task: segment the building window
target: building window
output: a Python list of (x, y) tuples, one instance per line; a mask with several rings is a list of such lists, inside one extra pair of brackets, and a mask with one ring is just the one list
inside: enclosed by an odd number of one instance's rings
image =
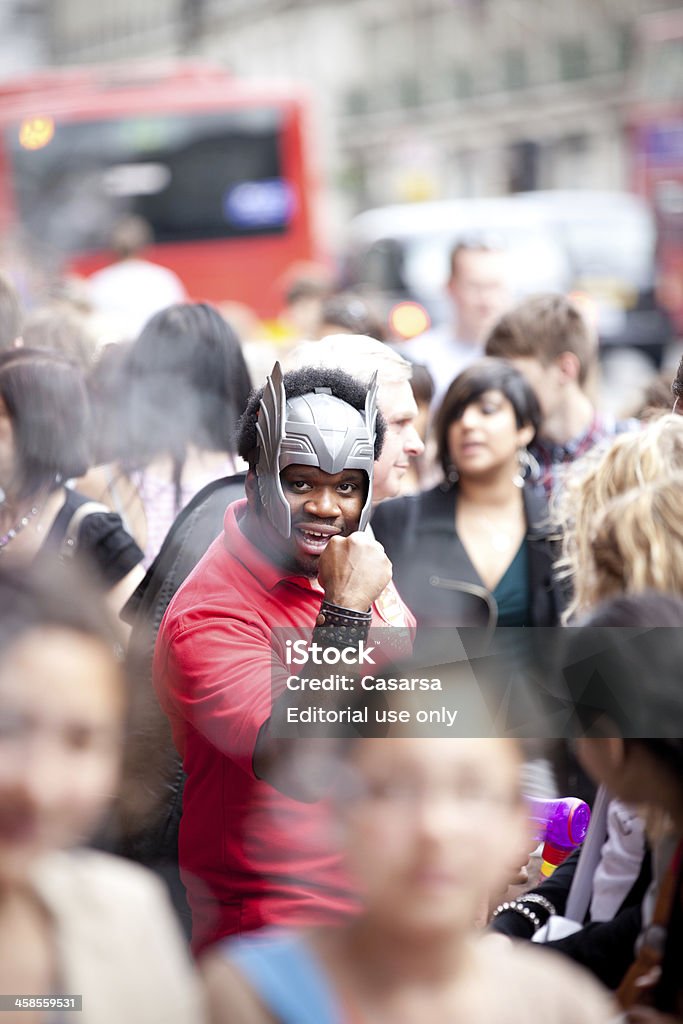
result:
[(397, 87), (397, 94), (399, 103), (401, 107), (408, 108), (419, 106), (421, 101), (421, 94), (420, 85), (415, 76), (403, 76), (398, 80)]
[(504, 89), (512, 90), (522, 88), (526, 86), (528, 81), (526, 60), (524, 52), (520, 49), (510, 49), (505, 52), (502, 57), (502, 63), (503, 85)]
[(460, 99), (468, 99), (473, 95), (474, 87), (472, 75), (471, 71), (467, 68), (462, 67), (456, 69), (453, 78), (453, 89), (455, 98)]
[(560, 40), (559, 47), (559, 63), (560, 77), (564, 80), (580, 79), (587, 76), (589, 63), (587, 46), (585, 40), (578, 38)]
[(367, 91), (361, 88), (355, 88), (348, 91), (345, 98), (345, 105), (346, 113), (353, 116), (362, 115), (367, 113), (369, 108), (369, 99)]
[(626, 70), (630, 67), (634, 53), (634, 34), (631, 26), (625, 24), (620, 26), (616, 34), (616, 65), (618, 70)]

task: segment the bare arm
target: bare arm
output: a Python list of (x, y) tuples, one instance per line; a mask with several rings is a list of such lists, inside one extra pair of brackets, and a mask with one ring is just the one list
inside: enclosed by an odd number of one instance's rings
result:
[(220, 954), (210, 951), (202, 957), (199, 965), (200, 973), (205, 992), (209, 1024), (278, 1024), (263, 1005), (242, 975)]
[(145, 575), (145, 571), (140, 563), (125, 576), (109, 590), (106, 596), (106, 601), (114, 616), (120, 633), (122, 642), (126, 644), (130, 636), (131, 626), (120, 619), (120, 612), (140, 583)]

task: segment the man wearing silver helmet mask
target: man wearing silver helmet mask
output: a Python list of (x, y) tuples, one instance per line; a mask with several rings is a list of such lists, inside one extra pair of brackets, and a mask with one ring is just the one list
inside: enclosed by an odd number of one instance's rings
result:
[[(221, 937), (271, 924), (293, 926), (329, 922), (355, 908), (354, 892), (342, 868), (325, 800), (313, 799), (302, 776), (282, 775), (282, 733), (278, 731), (291, 672), (321, 676), (321, 667), (295, 668), (288, 662), (286, 634), (302, 636), (307, 644), (329, 643), (330, 631), (338, 630), (344, 644), (367, 638), (370, 626), (414, 625), (414, 619), (395, 593), (388, 610), (380, 599), (390, 590), (391, 565), (379, 543), (365, 529), (371, 506), (373, 465), (381, 447), (383, 420), (376, 410), (374, 381), (369, 388), (337, 369), (308, 367), (283, 376), (277, 364), (264, 389), (252, 395), (239, 427), (238, 452), (249, 464), (245, 498), (228, 506), (223, 531), (175, 595), (161, 625), (155, 653), (155, 684), (187, 772), (179, 844), (179, 862), (193, 915), (193, 945), (197, 951)], [(305, 694), (303, 701), (320, 700), (320, 693)]]
[(250, 513), (243, 522), (242, 531), (279, 563), (312, 578), (318, 575), (320, 558), (333, 537), (343, 538), (366, 528), (372, 507), (372, 482), (374, 462), (381, 449), (384, 427), (381, 419), (377, 430), (376, 384), (374, 378), (364, 397), (364, 408), (359, 408), (355, 381), (352, 393), (345, 386), (345, 374), (336, 374), (337, 395), (327, 386), (320, 386), (321, 380), (330, 378), (330, 371), (303, 370), (288, 375), (289, 395), (278, 362), (261, 393), (253, 395), (242, 421), (238, 446), (252, 469), (246, 482)]

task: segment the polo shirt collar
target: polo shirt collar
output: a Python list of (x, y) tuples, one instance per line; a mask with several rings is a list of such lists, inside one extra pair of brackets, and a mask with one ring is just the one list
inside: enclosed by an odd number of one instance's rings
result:
[(239, 524), (246, 513), (248, 504), (247, 499), (243, 498), (228, 505), (224, 518), (224, 545), (231, 555), (241, 562), (250, 574), (255, 577), (263, 588), (272, 591), (280, 582), (287, 581), (308, 590), (323, 592), (318, 581), (307, 577), (290, 573), (283, 568), (276, 565), (262, 554), (242, 531)]

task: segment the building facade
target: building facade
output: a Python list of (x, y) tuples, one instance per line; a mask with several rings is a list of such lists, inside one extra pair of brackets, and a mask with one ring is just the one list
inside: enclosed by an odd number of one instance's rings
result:
[(308, 83), (314, 99), (313, 136), (325, 179), (336, 199), (332, 227), (357, 210), (379, 204), (416, 199), (495, 194), (524, 189), (570, 187), (617, 188), (628, 185), (625, 134), (637, 18), (648, 11), (677, 6), (664, 0), (578, 0), (570, 5), (556, 0), (153, 0), (119, 0), (108, 8), (88, 0), (54, 0), (49, 4), (51, 60), (63, 64), (191, 54), (217, 60), (239, 76), (295, 79)]

